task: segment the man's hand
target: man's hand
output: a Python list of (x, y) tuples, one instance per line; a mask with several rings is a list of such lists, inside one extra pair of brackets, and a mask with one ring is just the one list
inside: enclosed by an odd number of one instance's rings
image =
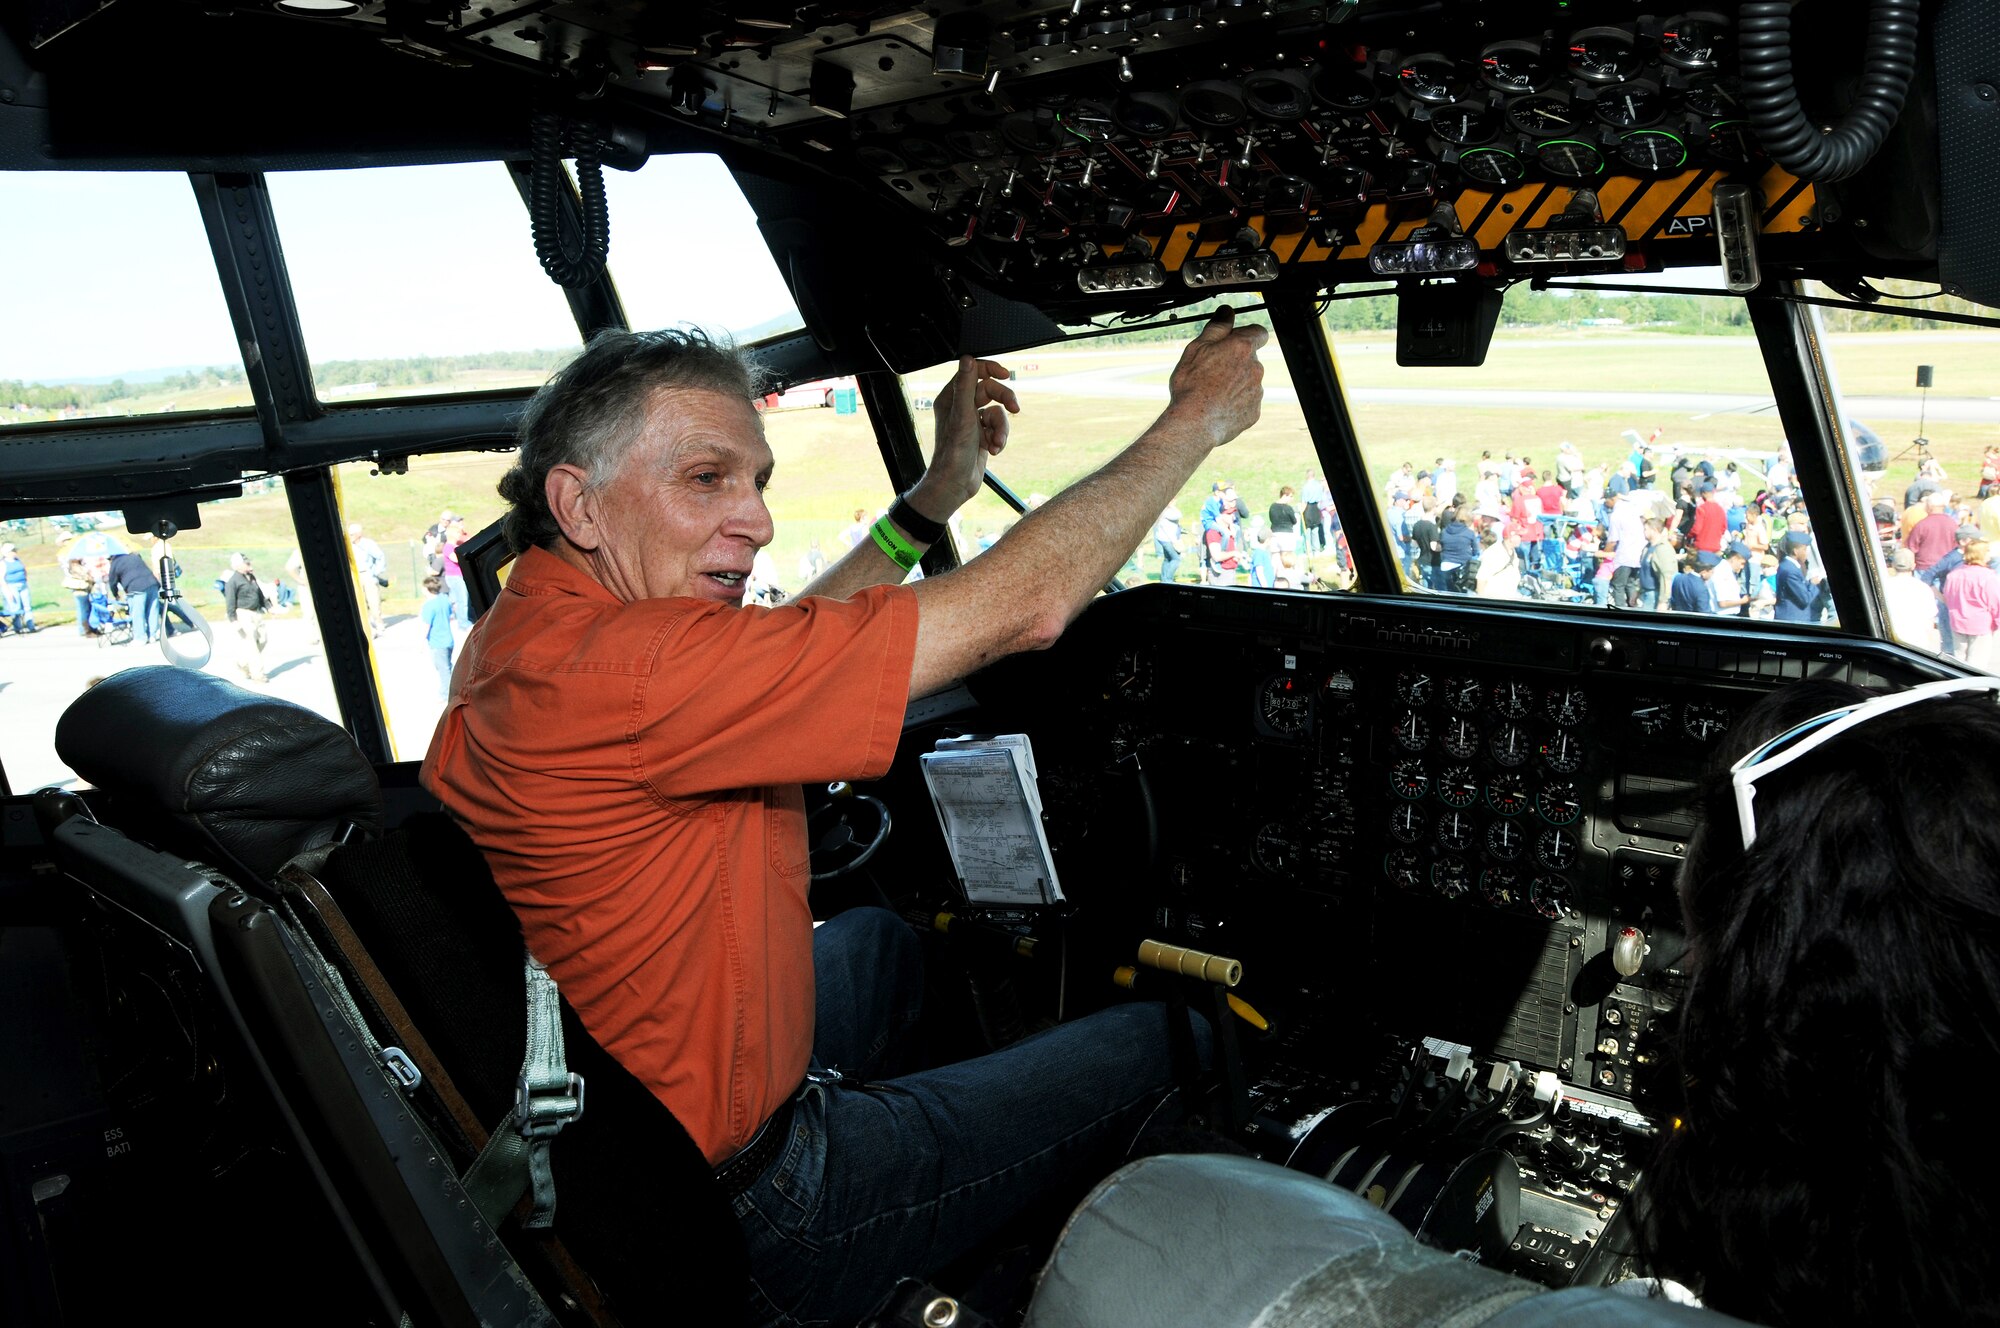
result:
[(1235, 327), (1233, 310), (1226, 307), (1217, 310), (1196, 338), (1186, 348), (1171, 377), (1169, 414), (1195, 423), (1212, 438), (1214, 447), (1224, 445), (1256, 423), (1261, 411), (1263, 369), (1256, 354), (1269, 338), (1267, 329), (1254, 325)]
[(944, 522), (981, 489), (988, 459), (1003, 452), (1009, 433), (1009, 415), (1020, 411), (1015, 391), (1006, 383), (1011, 373), (997, 362), (967, 356), (960, 359), (956, 373), (932, 405), (937, 428), (935, 450), (925, 474), (908, 498), (921, 515)]

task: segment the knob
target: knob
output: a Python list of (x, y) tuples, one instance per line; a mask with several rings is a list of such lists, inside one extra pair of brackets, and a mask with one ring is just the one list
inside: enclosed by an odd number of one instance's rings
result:
[(1611, 948), (1611, 960), (1614, 970), (1623, 976), (1629, 977), (1637, 974), (1640, 970), (1647, 948), (1644, 934), (1636, 928), (1626, 927), (1621, 929)]
[(1592, 666), (1601, 668), (1610, 667), (1618, 664), (1621, 652), (1618, 643), (1610, 637), (1601, 636), (1590, 639), (1586, 647), (1586, 655)]

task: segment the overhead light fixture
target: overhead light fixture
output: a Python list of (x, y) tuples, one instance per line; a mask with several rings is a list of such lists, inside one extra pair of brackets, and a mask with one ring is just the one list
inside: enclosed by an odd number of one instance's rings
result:
[(1511, 231), (1503, 239), (1503, 253), (1511, 263), (1522, 264), (1621, 261), (1626, 253), (1626, 236), (1621, 228), (1603, 225), (1597, 196), (1591, 189), (1575, 189), (1563, 212), (1540, 229)]
[(306, 17), (344, 17), (358, 13), (362, 6), (354, 0), (277, 0), (273, 7), (281, 13)]
[(1150, 259), (1136, 261), (1093, 264), (1079, 269), (1077, 273), (1077, 285), (1082, 292), (1094, 294), (1157, 289), (1165, 284), (1165, 272), (1158, 262)]
[(1182, 265), (1181, 272), (1184, 283), (1191, 288), (1264, 284), (1276, 280), (1279, 275), (1279, 261), (1270, 251), (1261, 249), (1253, 253), (1240, 255), (1217, 255), (1211, 258), (1190, 260)]
[(1406, 241), (1378, 244), (1369, 252), (1368, 263), (1372, 273), (1383, 276), (1406, 276), (1449, 273), (1472, 270), (1478, 266), (1481, 251), (1475, 241), (1463, 235), (1452, 203), (1443, 203), (1434, 210), (1427, 224), (1417, 228)]

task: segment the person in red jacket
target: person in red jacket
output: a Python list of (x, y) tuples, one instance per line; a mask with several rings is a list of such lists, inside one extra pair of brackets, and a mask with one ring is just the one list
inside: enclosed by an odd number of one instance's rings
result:
[(1704, 481), (1698, 488), (1699, 501), (1694, 514), (1690, 536), (1691, 541), (1697, 551), (1720, 554), (1727, 532), (1727, 511), (1720, 499), (1713, 481)]

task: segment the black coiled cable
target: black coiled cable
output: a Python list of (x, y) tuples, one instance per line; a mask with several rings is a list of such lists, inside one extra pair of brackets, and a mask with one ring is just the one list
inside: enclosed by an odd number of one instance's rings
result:
[(1839, 181), (1857, 173), (1881, 146), (1903, 106), (1917, 67), (1918, 0), (1874, 0), (1870, 10), (1861, 83), (1854, 105), (1830, 131), (1823, 132), (1802, 113), (1793, 82), (1789, 34), (1790, 0), (1749, 0), (1739, 10), (1743, 103), (1751, 129), (1773, 160), (1796, 177), (1813, 182)]
[(581, 207), (582, 238), (581, 253), (572, 254), (563, 243), (561, 224), (561, 192), (568, 187), (562, 168), (566, 134), (563, 118), (552, 112), (537, 112), (531, 120), (530, 137), (532, 159), (530, 206), (535, 251), (545, 272), (558, 284), (571, 290), (595, 282), (605, 269), (609, 246), (608, 217), (600, 158), (602, 147), (595, 135), (579, 130), (567, 135), (576, 163), (577, 188)]

